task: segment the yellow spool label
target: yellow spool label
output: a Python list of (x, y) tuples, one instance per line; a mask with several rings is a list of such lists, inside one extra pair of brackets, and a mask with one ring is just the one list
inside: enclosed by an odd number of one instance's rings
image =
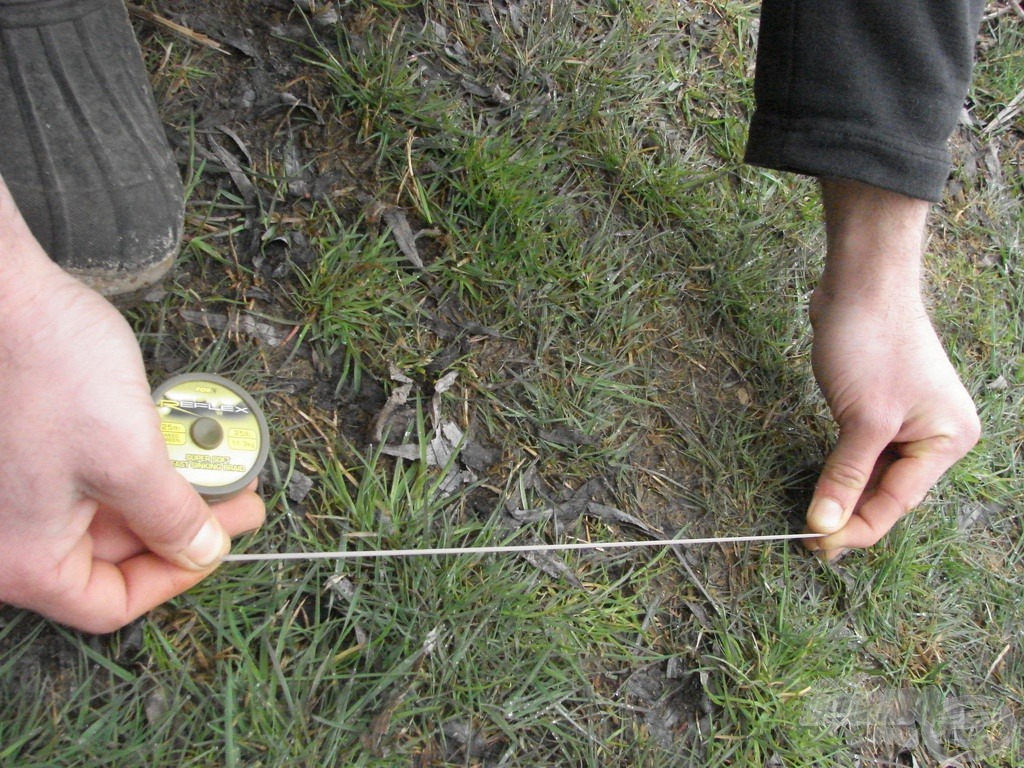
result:
[(213, 497), (235, 493), (257, 475), (266, 457), (266, 425), (254, 401), (233, 383), (215, 376), (199, 374), (172, 379), (153, 394), (161, 421), (161, 431), (173, 466), (201, 493)]

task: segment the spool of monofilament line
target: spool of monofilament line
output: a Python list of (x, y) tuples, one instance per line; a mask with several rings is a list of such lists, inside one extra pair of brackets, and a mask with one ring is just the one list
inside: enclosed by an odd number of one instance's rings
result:
[(269, 452), (269, 434), (265, 418), (252, 396), (235, 383), (217, 375), (194, 373), (173, 377), (156, 388), (152, 395), (161, 419), (161, 430), (173, 465), (207, 501), (214, 502), (226, 500), (243, 490), (262, 470)]

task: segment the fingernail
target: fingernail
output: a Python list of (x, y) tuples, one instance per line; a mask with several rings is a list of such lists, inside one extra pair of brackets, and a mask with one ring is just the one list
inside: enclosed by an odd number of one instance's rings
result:
[(211, 518), (207, 520), (188, 546), (184, 553), (185, 557), (193, 563), (196, 567), (201, 569), (209, 567), (222, 558), (230, 548), (230, 540), (225, 531), (216, 520)]
[(814, 532), (829, 533), (836, 531), (842, 526), (843, 518), (843, 510), (840, 504), (833, 499), (825, 498), (817, 501), (812, 505), (808, 513), (808, 525)]

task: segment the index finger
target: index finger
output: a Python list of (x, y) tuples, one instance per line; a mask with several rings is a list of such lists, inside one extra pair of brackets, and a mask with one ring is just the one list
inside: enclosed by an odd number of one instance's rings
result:
[(56, 621), (86, 632), (100, 634), (117, 630), (150, 610), (194, 586), (213, 571), (213, 567), (203, 571), (183, 569), (152, 553), (144, 553), (117, 564), (92, 558), (89, 539), (83, 539), (65, 564), (69, 571), (67, 577), (74, 580), (80, 576), (85, 580), (80, 588), (68, 589), (58, 594), (42, 594), (35, 600), (20, 606), (38, 612)]
[[(150, 550), (128, 525), (118, 510), (101, 505), (91, 523), (89, 531), (93, 539), (93, 557), (111, 562), (120, 562)], [(263, 523), (265, 512), (262, 500), (254, 501), (256, 481), (252, 482), (243, 493), (210, 506), (211, 512), (231, 537), (257, 528)]]
[[(81, 539), (60, 565), (59, 582), (48, 589), (48, 594), (37, 594), (31, 602), (22, 606), (43, 614), (54, 620), (90, 633), (104, 633), (116, 630), (150, 610), (193, 587), (216, 570), (216, 565), (200, 570), (182, 568), (152, 552), (145, 552), (119, 562), (111, 562), (96, 558), (91, 535)], [(224, 515), (225, 527), (233, 533), (240, 533), (259, 525), (264, 515), (263, 501), (255, 494), (247, 491), (216, 508), (214, 512)]]
[(829, 536), (809, 542), (809, 548), (813, 550), (832, 550), (869, 547), (878, 542), (897, 522), (922, 501), (930, 489), (955, 460), (944, 457), (912, 455), (900, 457), (883, 470), (876, 484), (866, 490), (853, 514), (840, 530)]

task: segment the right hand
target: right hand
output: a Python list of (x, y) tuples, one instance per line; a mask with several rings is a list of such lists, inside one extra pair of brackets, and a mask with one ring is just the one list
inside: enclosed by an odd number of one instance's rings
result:
[(922, 250), (929, 203), (849, 180), (827, 179), (822, 182), (828, 244), (826, 268), (811, 300), (811, 319), (814, 330), (812, 362), (816, 378), (839, 427), (839, 439), (825, 464), (808, 511), (808, 531), (829, 535), (807, 541), (807, 546), (831, 559), (850, 547), (870, 547), (889, 531), (896, 522), (921, 501), (946, 470), (967, 453), (979, 438), (980, 424), (973, 402), (948, 358), (928, 318), (920, 287)]
[(839, 438), (822, 471), (808, 515), (808, 531), (831, 534), (823, 538), (806, 540), (809, 547), (831, 558), (848, 548), (869, 547), (883, 537), (899, 519), (917, 505), (948, 468), (965, 455), (978, 440), (980, 428), (973, 402), (944, 351), (920, 298), (910, 293), (900, 300), (882, 301), (814, 296), (814, 334), (812, 358), (815, 375), (839, 427)]
[(211, 509), (170, 463), (134, 333), (115, 308), (99, 295), (59, 269), (44, 254), (0, 182), (0, 457), (0, 599), (87, 632), (111, 632), (199, 582), (213, 571), (230, 546), (230, 536), (259, 527), (265, 516), (264, 504), (251, 488)]

